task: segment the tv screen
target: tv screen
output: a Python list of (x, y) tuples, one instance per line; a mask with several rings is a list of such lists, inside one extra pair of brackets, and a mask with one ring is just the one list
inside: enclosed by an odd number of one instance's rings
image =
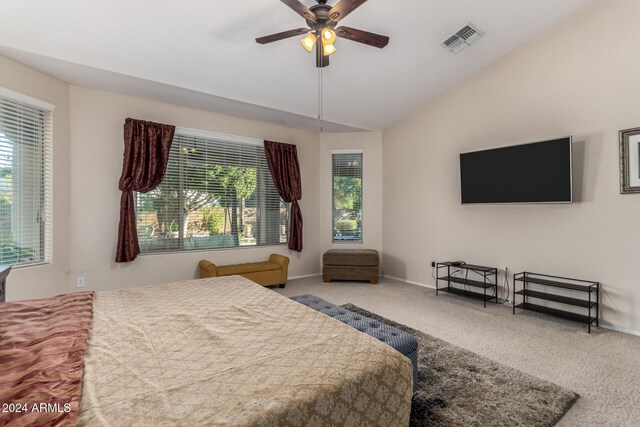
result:
[(572, 156), (571, 137), (547, 141), (499, 148), (460, 154), (461, 200), (463, 204), (487, 203), (568, 203), (572, 201)]

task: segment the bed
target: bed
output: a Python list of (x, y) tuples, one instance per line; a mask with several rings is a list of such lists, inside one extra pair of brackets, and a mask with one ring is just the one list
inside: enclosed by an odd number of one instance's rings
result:
[(156, 285), (146, 287), (95, 293), (92, 303), (93, 316), (85, 353), (81, 395), (76, 413), (78, 425), (226, 425), (237, 426), (268, 425), (296, 426), (365, 425), (396, 426), (408, 425), (412, 392), (412, 368), (409, 360), (387, 345), (340, 322), (238, 276), (231, 276)]

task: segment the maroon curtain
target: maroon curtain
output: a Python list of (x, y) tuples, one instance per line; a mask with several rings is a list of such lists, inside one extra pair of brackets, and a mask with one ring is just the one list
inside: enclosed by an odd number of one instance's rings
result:
[(124, 127), (124, 151), (122, 172), (119, 182), (119, 188), (122, 192), (120, 204), (120, 220), (119, 224), (116, 263), (134, 261), (140, 252), (137, 233), (133, 191), (145, 193), (151, 191), (161, 183), (167, 168), (170, 149), (175, 131), (175, 126), (162, 124), (127, 118)]
[(297, 153), (297, 147), (294, 145), (268, 141), (264, 141), (264, 145), (267, 162), (276, 188), (281, 198), (287, 203), (291, 203), (290, 217), (289, 242), (289, 249), (301, 252), (303, 248), (303, 221), (301, 212), (298, 202), (302, 196), (302, 188), (300, 170)]

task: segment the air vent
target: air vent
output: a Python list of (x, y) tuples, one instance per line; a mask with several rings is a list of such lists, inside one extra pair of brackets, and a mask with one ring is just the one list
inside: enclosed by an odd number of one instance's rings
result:
[(461, 51), (481, 38), (485, 34), (480, 31), (472, 24), (468, 24), (447, 38), (442, 44), (443, 47), (455, 54)]

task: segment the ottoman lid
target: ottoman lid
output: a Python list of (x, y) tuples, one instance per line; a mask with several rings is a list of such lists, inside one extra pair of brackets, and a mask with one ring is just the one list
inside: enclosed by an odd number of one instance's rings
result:
[(418, 350), (418, 344), (417, 339), (410, 334), (385, 323), (370, 318), (351, 311), (322, 299), (314, 295), (307, 294), (289, 298), (327, 315), (346, 324), (383, 342), (397, 350), (406, 356)]
[(378, 252), (376, 250), (366, 249), (331, 249), (324, 253), (323, 258), (324, 265), (345, 266), (378, 266), (379, 262)]

